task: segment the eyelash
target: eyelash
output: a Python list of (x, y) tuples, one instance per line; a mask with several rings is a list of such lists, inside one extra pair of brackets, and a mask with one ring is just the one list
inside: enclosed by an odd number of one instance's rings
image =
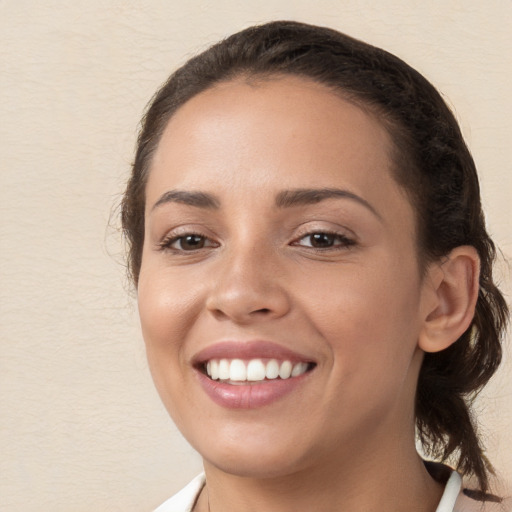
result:
[(340, 250), (349, 248), (357, 243), (354, 239), (350, 238), (343, 234), (334, 231), (324, 230), (316, 230), (306, 233), (295, 240), (291, 245), (297, 246), (301, 246), (298, 242), (305, 239), (309, 237), (310, 239), (315, 235), (321, 235), (329, 237), (332, 237), (334, 244), (337, 240), (340, 243), (326, 247), (302, 246), (303, 247), (307, 247), (311, 250), (318, 252), (323, 252)]
[[(356, 241), (338, 232), (326, 230), (315, 230), (304, 234), (289, 244), (293, 246), (305, 247), (309, 250), (322, 253), (330, 251), (337, 251), (349, 248), (356, 245)], [(165, 251), (171, 251), (175, 253), (194, 253), (200, 250), (218, 247), (220, 244), (214, 242), (207, 237), (197, 232), (188, 232), (180, 235), (171, 235), (162, 240), (158, 245), (160, 250)], [(312, 245), (302, 245), (299, 242), (309, 237), (311, 243), (311, 237), (316, 235), (323, 235), (331, 238), (333, 245), (325, 247), (315, 247)], [(186, 249), (173, 247), (174, 244), (182, 242), (189, 237), (198, 237), (205, 244), (209, 242), (207, 246), (204, 245), (198, 248), (188, 250)]]
[(206, 244), (206, 240), (212, 243), (205, 248), (217, 247), (220, 245), (214, 242), (213, 242), (207, 237), (199, 233), (195, 232), (188, 232), (183, 234), (177, 235), (172, 235), (165, 238), (158, 244), (160, 250), (164, 251), (168, 250), (177, 253), (184, 253), (186, 252), (191, 253), (195, 252), (204, 248), (204, 246), (194, 249), (189, 250), (171, 247), (176, 243), (184, 240), (189, 237), (197, 237), (202, 239)]

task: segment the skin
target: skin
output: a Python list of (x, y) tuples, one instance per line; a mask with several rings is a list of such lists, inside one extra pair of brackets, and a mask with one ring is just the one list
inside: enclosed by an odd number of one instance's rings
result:
[[(418, 267), (414, 210), (391, 174), (390, 136), (374, 117), (318, 84), (300, 78), (288, 77), (248, 83), (242, 79), (219, 85), (190, 99), (170, 120), (153, 158), (146, 193), (146, 229), (138, 291), (140, 317), (151, 371), (161, 398), (180, 430), (204, 458), (207, 485), (194, 509), (229, 512), (318, 510), (327, 511), (410, 511), (413, 502), (417, 511), (435, 511), (442, 487), (430, 478), (416, 452), (414, 441), (414, 393), (423, 355), (422, 343), (437, 351), (456, 338), (443, 337), (453, 294), (442, 276), (475, 272), (478, 265), (464, 252), (449, 269), (433, 265), (422, 277)], [(308, 356), (317, 365), (301, 386), (277, 402), (256, 409), (230, 410), (214, 403), (200, 387), (192, 361), (196, 353), (221, 340), (269, 340)], [(331, 197), (315, 203), (278, 207), (275, 199), (281, 192), (296, 189), (337, 188), (358, 197)], [(176, 190), (212, 194), (216, 207), (201, 207), (161, 199), (166, 193)], [(312, 248), (310, 233), (333, 232), (332, 247)], [(197, 250), (185, 250), (181, 238), (189, 232), (201, 236), (206, 245)], [(434, 322), (439, 339), (426, 334), (426, 325)]]

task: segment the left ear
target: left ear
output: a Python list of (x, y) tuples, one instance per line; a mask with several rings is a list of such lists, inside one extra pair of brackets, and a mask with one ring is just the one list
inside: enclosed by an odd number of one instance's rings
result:
[(419, 337), (418, 345), (424, 352), (437, 352), (443, 350), (452, 344), (467, 330), (473, 319), (479, 287), (480, 259), (475, 248), (471, 246), (460, 246), (451, 251), (450, 254), (437, 263), (432, 263), (424, 279), (421, 304), (422, 326)]

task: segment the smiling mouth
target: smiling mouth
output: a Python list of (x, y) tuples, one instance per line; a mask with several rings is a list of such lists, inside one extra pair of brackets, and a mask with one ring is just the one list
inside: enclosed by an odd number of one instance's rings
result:
[(212, 359), (202, 364), (200, 368), (202, 372), (212, 380), (234, 385), (239, 385), (255, 383), (262, 383), (267, 381), (284, 380), (296, 378), (312, 370), (317, 364), (310, 362), (299, 362), (293, 363), (289, 360), (267, 359), (255, 358), (247, 360), (239, 359)]

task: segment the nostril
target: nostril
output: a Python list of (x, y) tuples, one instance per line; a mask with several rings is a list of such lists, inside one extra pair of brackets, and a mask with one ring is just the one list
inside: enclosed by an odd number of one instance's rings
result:
[(259, 309), (252, 312), (255, 313), (263, 313), (265, 314), (270, 313), (271, 310), (267, 308), (261, 308), (263, 309)]

